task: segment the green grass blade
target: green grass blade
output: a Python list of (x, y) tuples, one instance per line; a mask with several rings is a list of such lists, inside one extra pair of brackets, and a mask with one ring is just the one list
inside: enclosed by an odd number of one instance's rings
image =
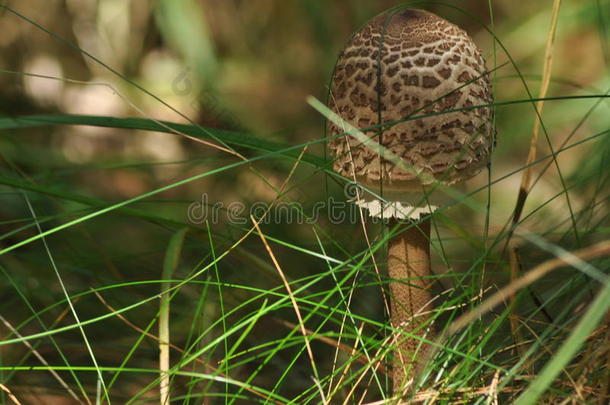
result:
[(536, 404), (538, 399), (551, 384), (556, 377), (574, 356), (584, 342), (599, 323), (610, 307), (610, 280), (607, 280), (602, 290), (597, 296), (579, 323), (559, 350), (546, 365), (539, 375), (519, 397), (514, 405), (525, 405)]
[[(217, 139), (229, 145), (242, 147), (261, 152), (278, 152), (282, 155), (296, 159), (300, 157), (300, 150), (289, 150), (288, 146), (262, 139), (246, 133), (210, 128), (205, 128), (194, 125), (183, 124), (140, 118), (124, 118), (104, 116), (78, 115), (60, 114), (62, 115), (33, 115), (18, 117), (0, 117), (0, 130), (63, 125), (82, 125), (98, 127), (145, 130), (166, 133), (176, 133), (188, 135), (202, 139), (211, 140)], [(317, 156), (309, 154), (303, 154), (302, 161), (322, 168), (325, 164), (323, 159)]]

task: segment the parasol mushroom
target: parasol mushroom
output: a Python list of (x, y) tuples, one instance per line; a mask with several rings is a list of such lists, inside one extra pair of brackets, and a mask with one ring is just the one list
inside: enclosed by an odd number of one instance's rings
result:
[[(444, 194), (436, 191), (439, 186), (450, 186), (473, 177), (487, 165), (494, 145), (493, 111), (489, 106), (493, 101), (484, 61), (480, 51), (466, 32), (435, 14), (418, 9), (403, 9), (381, 13), (354, 35), (339, 57), (332, 77), (329, 108), (348, 125), (329, 122), (329, 147), (334, 157), (333, 170), (365, 187), (357, 203), (375, 217), (387, 218), (393, 232), (388, 244), (388, 267), (391, 321), (393, 328), (407, 332), (397, 335), (392, 370), (394, 394), (404, 393), (406, 385), (422, 373), (429, 347), (422, 343), (422, 337), (433, 338), (434, 332), (431, 324), (433, 295), (430, 289), (433, 280), (430, 265), (430, 216), (443, 202)], [(360, 136), (342, 135), (348, 126), (361, 129)]]

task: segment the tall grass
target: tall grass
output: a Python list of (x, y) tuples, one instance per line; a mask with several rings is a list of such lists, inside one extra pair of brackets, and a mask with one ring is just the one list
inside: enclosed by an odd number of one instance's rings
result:
[[(394, 331), (388, 323), (384, 247), (390, 235), (347, 201), (346, 180), (335, 174), (324, 152), (324, 109), (304, 96), (325, 99), (324, 86), (338, 51), (352, 30), (381, 10), (361, 1), (344, 1), (339, 6), (311, 0), (270, 7), (266, 15), (244, 5), (238, 15), (283, 22), (266, 30), (306, 30), (311, 36), (300, 62), (282, 54), (290, 46), (305, 46), (299, 34), (284, 42), (249, 26), (274, 53), (254, 43), (246, 65), (214, 49), (215, 34), (231, 46), (248, 40), (223, 25), (231, 4), (204, 7), (206, 18), (189, 18), (203, 12), (194, 2), (169, 2), (152, 10), (144, 32), (173, 47), (192, 68), (191, 85), (207, 89), (199, 98), (202, 117), (186, 113), (166, 99), (181, 100), (176, 94), (160, 95), (130, 68), (116, 69), (48, 22), (39, 22), (23, 7), (2, 4), (2, 18), (63, 47), (62, 56), (83, 58), (89, 69), (103, 71), (115, 98), (130, 114), (75, 114), (42, 104), (10, 106), (12, 92), (0, 97), (9, 107), (0, 119), (0, 278), (0, 402), (5, 403), (51, 403), (62, 400), (83, 403), (298, 403), (393, 403), (388, 372)], [(565, 1), (553, 4), (527, 4), (513, 15), (506, 11), (507, 2), (489, 2), (487, 16), (475, 0), (459, 7), (437, 2), (412, 2), (466, 26), (485, 50), (494, 81), (498, 144), (491, 167), (463, 191), (455, 192), (456, 202), (433, 214), (433, 266), (438, 287), (434, 320), (440, 336), (428, 341), (436, 348), (412, 400), (424, 403), (506, 404), (565, 403), (606, 403), (610, 397), (609, 258), (610, 99), (607, 1)], [(252, 83), (266, 80), (265, 54), (282, 92), (261, 87), (281, 100), (272, 105), (224, 94), (242, 76)], [(54, 77), (8, 64), (0, 73), (3, 83), (22, 83), (34, 78), (85, 89), (100, 86), (68, 77)], [(300, 64), (316, 68), (302, 97), (286, 105)], [(167, 158), (143, 152), (148, 141), (158, 155), (176, 146), (181, 152)], [(203, 53), (186, 46), (194, 34)], [(334, 13), (350, 16), (335, 22)], [(589, 52), (583, 60), (578, 44)]]

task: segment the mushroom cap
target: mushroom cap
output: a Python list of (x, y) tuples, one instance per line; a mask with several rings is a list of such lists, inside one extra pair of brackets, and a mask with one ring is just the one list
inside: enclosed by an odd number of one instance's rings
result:
[[(350, 135), (337, 136), (347, 131), (329, 120), (329, 148), (334, 156), (334, 170), (340, 174), (368, 187), (381, 187), (388, 189), (415, 191), (436, 182), (449, 185), (468, 179), (475, 175), (488, 163), (494, 142), (493, 111), (489, 106), (458, 111), (452, 110), (494, 103), (482, 53), (465, 31), (432, 13), (414, 8), (379, 14), (354, 35), (339, 57), (333, 74), (329, 99), (330, 109), (354, 127), (358, 128), (373, 142), (377, 142), (392, 154), (384, 157)], [(392, 155), (400, 159), (401, 164), (397, 165), (396, 160), (388, 157)], [(414, 119), (410, 118), (428, 114), (435, 115)]]

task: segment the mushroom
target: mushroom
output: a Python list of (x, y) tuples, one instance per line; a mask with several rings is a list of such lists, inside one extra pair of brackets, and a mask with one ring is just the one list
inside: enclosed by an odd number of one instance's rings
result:
[[(480, 51), (465, 31), (432, 13), (416, 9), (402, 9), (385, 12), (374, 18), (353, 36), (339, 57), (333, 74), (329, 98), (329, 108), (347, 124), (329, 121), (329, 148), (334, 157), (333, 170), (364, 187), (357, 203), (375, 217), (387, 218), (392, 232), (388, 245), (388, 267), (391, 321), (393, 328), (407, 332), (398, 334), (395, 345), (392, 376), (395, 394), (403, 394), (408, 383), (421, 375), (430, 349), (421, 339), (434, 337), (431, 319), (433, 314), (431, 286), (433, 279), (430, 267), (430, 218), (435, 209), (446, 202), (445, 194), (438, 192), (439, 187), (454, 185), (472, 177), (488, 164), (494, 144), (493, 112), (490, 106), (493, 100), (484, 60)], [(352, 136), (353, 131), (346, 131), (350, 126), (360, 129), (359, 136)]]

